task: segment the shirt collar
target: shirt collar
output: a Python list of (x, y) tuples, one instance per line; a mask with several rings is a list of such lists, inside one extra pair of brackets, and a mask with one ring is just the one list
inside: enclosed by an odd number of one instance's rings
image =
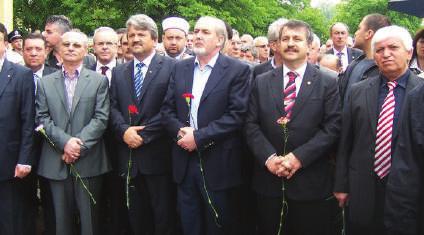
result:
[[(207, 66), (210, 66), (208, 67), (213, 68), (215, 65), (220, 54), (219, 52), (217, 53), (216, 54), (216, 55), (211, 58), (207, 64)], [(199, 61), (197, 57), (198, 56), (196, 56), (194, 64), (198, 66), (199, 65)]]
[(44, 63), (41, 68), (35, 72), (33, 73), (36, 74), (40, 79), (42, 76), (42, 75), (45, 65), (44, 67)]
[[(77, 77), (78, 79), (79, 77), (80, 76), (83, 65), (82, 63), (77, 69), (77, 74), (78, 72)], [(65, 70), (62, 64), (62, 73), (65, 78)]]
[(334, 47), (333, 50), (334, 48), (334, 54), (336, 55), (340, 52), (344, 54), (342, 55), (347, 55), (347, 47), (345, 46), (341, 51), (337, 51)]
[(155, 54), (155, 53), (154, 49), (153, 52), (142, 61), (138, 60), (135, 56), (134, 59), (134, 66), (135, 70), (133, 71), (136, 71), (136, 65), (141, 62), (143, 63), (146, 68), (148, 68)]
[(415, 58), (411, 61), (410, 68), (418, 69), (417, 70), (421, 72), (422, 72), (424, 71), (419, 68), (417, 58)]
[(110, 63), (109, 61), (109, 63), (105, 65), (103, 64), (98, 61), (96, 63), (96, 71), (101, 70), (101, 67), (106, 66), (111, 70), (112, 68), (116, 67), (116, 59), (112, 59)]
[(5, 54), (5, 52), (3, 56), (0, 56), (0, 72), (2, 70), (4, 62)]
[(292, 71), (296, 73), (299, 77), (303, 78), (306, 70), (307, 64), (307, 62), (306, 62), (303, 64), (295, 70), (291, 70), (283, 64), (283, 70), (284, 74), (282, 75), (286, 76), (288, 72)]
[[(409, 75), (410, 75), (410, 71), (408, 68), (407, 71), (397, 79), (396, 78), (397, 86), (401, 86), (402, 88), (406, 88), (407, 83)], [(381, 85), (382, 87), (386, 85), (389, 80), (383, 75), (380, 76), (382, 76), (382, 80)]]
[(275, 69), (277, 67), (275, 63), (275, 59), (273, 56), (271, 59), (271, 66)]

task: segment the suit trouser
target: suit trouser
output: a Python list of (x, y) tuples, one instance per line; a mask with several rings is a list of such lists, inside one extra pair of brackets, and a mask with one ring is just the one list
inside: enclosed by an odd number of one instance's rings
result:
[[(375, 174), (375, 198), (371, 198), (368, 200), (375, 200), (374, 213), (373, 220), (367, 225), (361, 225), (353, 224), (350, 220), (348, 216), (347, 221), (347, 235), (354, 235), (358, 234), (363, 235), (375, 235), (373, 234), (383, 235), (387, 234), (384, 224), (384, 217), (385, 195), (385, 190), (387, 181), (387, 177), (380, 179)], [(349, 215), (349, 210), (346, 214)]]
[(184, 235), (204, 235), (237, 234), (235, 226), (238, 222), (234, 220), (239, 216), (235, 215), (236, 207), (233, 202), (234, 196), (234, 189), (231, 189), (216, 191), (211, 190), (209, 186), (206, 186), (213, 204), (216, 209), (219, 216), (218, 223), (219, 227), (216, 222), (211, 208), (207, 201), (206, 193), (203, 187), (203, 182), (199, 166), (199, 160), (197, 156), (193, 155), (190, 159), (187, 168), (186, 175), (182, 183), (178, 185), (178, 194), (177, 198), (183, 232)]
[(166, 174), (162, 175), (144, 175), (138, 174), (137, 176), (131, 179), (130, 188), (130, 202), (128, 214), (133, 234), (136, 235), (150, 235), (154, 234), (159, 235), (175, 235), (175, 220), (176, 216), (175, 197), (175, 187), (172, 182), (170, 175)]
[[(285, 211), (284, 223), (282, 227), (282, 234), (295, 235), (324, 235), (335, 234), (335, 225), (334, 223), (337, 210), (337, 201), (333, 198), (309, 201), (300, 201), (288, 199), (288, 210)], [(282, 197), (273, 197), (257, 194), (258, 204), (258, 234), (263, 235), (274, 235), (278, 233), (282, 203)]]
[(33, 227), (31, 227), (34, 223), (35, 217), (28, 216), (30, 213), (27, 206), (28, 194), (25, 194), (26, 190), (29, 190), (24, 188), (29, 186), (26, 181), (21, 179), (9, 179), (11, 180), (0, 181), (0, 235), (18, 235), (35, 234), (35, 231)]
[[(92, 202), (88, 193), (83, 187), (81, 182), (74, 177), (70, 175), (66, 180), (49, 180), (50, 183), (56, 220), (56, 234), (65, 235), (71, 235), (75, 234), (73, 230), (75, 226), (74, 223), (75, 219), (73, 214), (77, 213), (79, 214), (81, 235), (94, 235), (98, 234), (98, 207)], [(95, 200), (98, 201), (102, 183), (102, 176), (94, 176), (96, 177), (83, 178), (85, 184), (92, 194)]]

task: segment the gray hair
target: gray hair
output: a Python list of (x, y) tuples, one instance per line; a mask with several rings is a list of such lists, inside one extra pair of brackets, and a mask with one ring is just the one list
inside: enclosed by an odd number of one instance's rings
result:
[(66, 32), (67, 32), (71, 31), (72, 27), (72, 23), (70, 19), (64, 15), (52, 15), (47, 18), (45, 23), (46, 25), (51, 24), (55, 24), (60, 30), (62, 34)]
[(128, 28), (131, 26), (132, 26), (138, 29), (151, 31), (150, 32), (151, 36), (153, 40), (157, 40), (158, 38), (158, 29), (156, 24), (153, 19), (148, 16), (144, 14), (136, 14), (138, 15), (133, 15), (128, 19), (126, 23), (126, 27)]
[(411, 36), (409, 32), (405, 28), (395, 25), (391, 25), (393, 26), (388, 26), (378, 29), (374, 35), (371, 42), (371, 47), (373, 52), (375, 52), (375, 44), (384, 40), (388, 38), (394, 38), (392, 37), (399, 39), (405, 48), (405, 49), (409, 51), (413, 49), (413, 41)]
[(96, 29), (95, 29), (93, 37), (93, 41), (95, 44), (96, 35), (101, 32), (108, 32), (112, 34), (113, 36), (112, 40), (116, 42), (117, 44), (119, 40), (118, 37), (118, 35), (115, 30), (110, 27), (100, 27)]
[(312, 43), (316, 42), (318, 45), (319, 48), (321, 45), (320, 39), (314, 32), (313, 34), (313, 42)]
[(235, 36), (240, 37), (239, 33), (236, 29), (232, 29), (233, 37)]
[(199, 18), (196, 23), (202, 20), (202, 21), (206, 21), (210, 23), (214, 28), (216, 33), (219, 36), (221, 36), (225, 39), (220, 47), (223, 48), (228, 38), (227, 32), (225, 24), (222, 20), (212, 16), (203, 16)]
[(268, 30), (267, 36), (269, 41), (277, 41), (279, 38), (279, 33), (281, 28), (288, 20), (284, 18), (280, 18), (278, 19), (269, 25)]
[(253, 43), (255, 47), (257, 42), (263, 40), (261, 41), (265, 41), (268, 42), (268, 38), (264, 36), (260, 36), (256, 37), (253, 41)]
[(66, 35), (71, 34), (79, 35), (81, 40), (80, 42), (86, 47), (88, 46), (88, 38), (86, 34), (80, 31), (74, 30), (70, 30), (72, 31), (66, 32), (61, 36), (62, 41), (63, 39)]

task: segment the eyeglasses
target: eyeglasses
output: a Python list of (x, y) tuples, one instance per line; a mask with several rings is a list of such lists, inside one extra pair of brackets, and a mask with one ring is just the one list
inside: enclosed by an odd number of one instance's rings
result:
[(68, 48), (72, 46), (74, 48), (78, 49), (83, 47), (84, 46), (80, 43), (76, 42), (62, 42), (62, 44), (63, 46)]
[(96, 42), (95, 45), (102, 46), (102, 47), (106, 45), (108, 47), (112, 47), (110, 46), (116, 45), (116, 43), (110, 42)]
[(264, 44), (262, 45), (256, 45), (256, 47), (263, 48), (269, 48), (269, 45), (268, 44)]

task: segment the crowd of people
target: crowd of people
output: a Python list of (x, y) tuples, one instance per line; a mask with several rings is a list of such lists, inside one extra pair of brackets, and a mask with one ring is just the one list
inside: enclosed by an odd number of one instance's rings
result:
[(51, 15), (45, 22), (44, 30), (23, 36), (19, 29), (8, 33), (4, 25), (0, 23), (0, 218), (0, 235), (52, 234), (63, 235), (119, 234), (194, 235), (210, 234), (311, 235), (347, 234), (352, 235), (403, 235), (424, 234), (422, 190), (424, 143), (424, 112), (421, 106), (424, 99), (424, 28), (413, 38), (405, 28), (391, 24), (387, 16), (376, 14), (364, 16), (352, 38), (346, 24), (337, 21), (329, 29), (329, 38), (324, 45), (306, 22), (279, 18), (270, 24), (266, 36), (241, 35), (223, 20), (209, 16), (199, 17), (191, 31), (188, 21), (180, 17), (169, 17), (163, 20), (161, 33), (153, 19), (143, 13), (129, 16), (124, 28), (118, 29), (103, 26), (96, 29), (92, 38), (72, 26), (71, 20), (64, 15)]

